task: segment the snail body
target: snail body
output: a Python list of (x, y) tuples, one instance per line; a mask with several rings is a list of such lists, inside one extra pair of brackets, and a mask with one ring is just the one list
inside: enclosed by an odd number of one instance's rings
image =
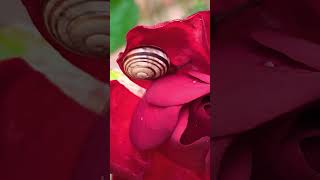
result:
[(124, 58), (123, 65), (125, 73), (125, 74), (134, 79), (144, 79), (148, 80), (152, 79), (156, 79), (165, 74), (166, 74), (169, 68), (170, 62), (168, 56), (161, 50), (157, 48), (149, 47), (141, 47), (132, 50), (128, 52)]
[(48, 0), (44, 2), (43, 15), (46, 27), (49, 32), (55, 40), (68, 49), (79, 54), (90, 56), (107, 57), (109, 53), (109, 7), (109, 0)]

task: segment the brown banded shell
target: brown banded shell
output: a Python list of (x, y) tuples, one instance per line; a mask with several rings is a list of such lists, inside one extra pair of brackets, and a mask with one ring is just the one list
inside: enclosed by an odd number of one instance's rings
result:
[(156, 79), (166, 74), (169, 68), (170, 62), (168, 57), (164, 52), (159, 49), (151, 47), (143, 47), (135, 49), (134, 49), (129, 52), (125, 57), (123, 62), (124, 62), (123, 66), (126, 74), (128, 76), (135, 79)]
[(43, 14), (46, 27), (49, 32), (60, 44), (76, 53), (89, 56), (107, 57), (109, 53), (109, 0), (47, 0), (44, 4)]

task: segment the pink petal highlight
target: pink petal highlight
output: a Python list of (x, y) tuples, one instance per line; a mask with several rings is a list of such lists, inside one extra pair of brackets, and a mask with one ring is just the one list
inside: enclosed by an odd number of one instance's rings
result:
[(162, 107), (158, 107), (150, 104), (143, 98), (139, 103), (137, 107), (136, 111), (133, 116), (130, 129), (130, 135), (132, 142), (138, 149), (143, 150), (150, 149), (155, 147), (161, 144), (170, 137), (171, 134), (175, 127), (178, 120), (178, 117), (181, 106)]
[(192, 101), (200, 97), (209, 93), (210, 91), (210, 85), (206, 83), (202, 82), (197, 79), (189, 77), (185, 75), (169, 75), (158, 80), (154, 82), (146, 93), (145, 97), (147, 102), (154, 105), (161, 106), (168, 106), (181, 105)]

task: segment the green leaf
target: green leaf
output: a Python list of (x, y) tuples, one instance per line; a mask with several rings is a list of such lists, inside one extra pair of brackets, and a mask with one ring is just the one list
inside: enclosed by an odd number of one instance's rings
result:
[(195, 1), (195, 5), (191, 8), (189, 13), (192, 14), (193, 14), (200, 11), (207, 10), (208, 10), (208, 8), (206, 4), (203, 0), (193, 0)]
[(110, 52), (112, 53), (125, 44), (125, 39), (127, 32), (137, 24), (139, 11), (137, 6), (134, 2), (133, 0), (111, 0), (110, 5)]

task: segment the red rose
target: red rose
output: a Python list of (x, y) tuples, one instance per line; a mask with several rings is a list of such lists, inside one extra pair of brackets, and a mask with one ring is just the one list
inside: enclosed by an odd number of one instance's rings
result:
[[(97, 79), (107, 80), (107, 68), (103, 58), (89, 58), (79, 55), (60, 45), (47, 31), (44, 24), (43, 9), (44, 1), (36, 0), (23, 0), (33, 21), (39, 30), (44, 36), (66, 59), (62, 57), (50, 46), (40, 40), (37, 34), (24, 29), (17, 32), (24, 32), (23, 36), (29, 35), (27, 50), (22, 57), (0, 60), (0, 79), (1, 83), (0, 94), (0, 160), (0, 179), (7, 180), (18, 180), (22, 179), (31, 180), (66, 180), (75, 179), (79, 180), (98, 179), (105, 174), (107, 148), (103, 136), (106, 132), (106, 120), (104, 113), (107, 97), (107, 85)], [(27, 22), (21, 22), (24, 26), (16, 26), (20, 28), (33, 26)], [(11, 3), (19, 7), (20, 3)], [(78, 66), (85, 71), (78, 69), (74, 65)]]
[(147, 179), (200, 179), (209, 178), (209, 159), (210, 145), (209, 138), (211, 130), (210, 97), (210, 16), (209, 12), (200, 12), (183, 20), (163, 23), (152, 27), (137, 26), (128, 33), (126, 50), (119, 57), (118, 62), (122, 70), (126, 72), (124, 65), (126, 55), (132, 50), (142, 46), (156, 47), (164, 52), (170, 60), (170, 69), (168, 73), (152, 81), (140, 80), (130, 77), (133, 81), (147, 88), (145, 94), (141, 99), (135, 96), (116, 82), (111, 82), (111, 163), (112, 173), (123, 178), (134, 178), (143, 177)]
[[(98, 126), (102, 125), (103, 120), (102, 116), (95, 113), (84, 107), (62, 91), (43, 74), (35, 70), (22, 59), (18, 58), (13, 59), (1, 60), (0, 65), (0, 77), (1, 85), (0, 96), (1, 100), (0, 105), (0, 132), (0, 143), (1, 147), (0, 154), (0, 167), (2, 170), (0, 174), (0, 179), (13, 180), (27, 179), (28, 180), (54, 180), (87, 179), (84, 177), (96, 178), (100, 178), (101, 172), (95, 172), (101, 170), (101, 161), (91, 154), (97, 153), (100, 159), (102, 154), (97, 149), (105, 150), (101, 145), (101, 135), (94, 135), (93, 132), (102, 132)], [(89, 163), (96, 168), (94, 171), (90, 168), (84, 168), (86, 163)]]
[[(216, 30), (214, 34), (217, 38), (215, 42), (214, 66), (214, 95), (213, 100), (216, 105), (214, 110), (216, 119), (213, 123), (214, 178), (218, 180), (231, 180), (235, 179), (244, 180), (296, 180), (300, 179), (313, 180), (319, 179), (320, 167), (319, 160), (320, 128), (317, 119), (319, 119), (320, 79), (319, 80), (320, 54), (319, 37), (314, 31), (318, 28), (314, 20), (316, 12), (306, 8), (311, 1), (286, 1), (266, 0), (264, 1), (256, 1), (242, 2), (229, 8), (217, 8)], [(219, 7), (227, 7), (220, 1)]]

